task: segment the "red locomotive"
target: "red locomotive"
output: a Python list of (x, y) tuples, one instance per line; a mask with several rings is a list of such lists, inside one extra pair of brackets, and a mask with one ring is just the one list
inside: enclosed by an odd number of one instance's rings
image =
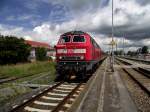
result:
[(84, 32), (80, 31), (70, 31), (72, 32), (68, 32), (61, 35), (59, 40), (56, 46), (55, 45), (56, 51), (56, 60), (57, 62), (56, 69), (58, 76), (56, 77), (61, 79), (65, 77), (68, 77), (69, 72), (71, 71), (75, 73), (77, 77), (82, 79), (83, 78), (85, 77), (87, 72), (91, 72), (95, 67), (99, 65), (99, 63), (102, 59), (102, 51), (98, 44), (95, 41), (90, 35)]

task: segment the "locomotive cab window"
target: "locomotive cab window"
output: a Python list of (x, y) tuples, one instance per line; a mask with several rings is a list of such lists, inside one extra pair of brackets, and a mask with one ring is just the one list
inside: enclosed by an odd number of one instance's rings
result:
[(74, 42), (85, 42), (85, 37), (83, 36), (74, 36), (73, 41)]
[(71, 38), (70, 40), (70, 36), (64, 36), (62, 37), (60, 42), (63, 43), (70, 42)]

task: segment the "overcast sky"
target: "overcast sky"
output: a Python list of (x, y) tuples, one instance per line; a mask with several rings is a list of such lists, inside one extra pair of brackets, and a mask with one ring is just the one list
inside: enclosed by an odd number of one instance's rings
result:
[[(111, 28), (111, 0), (0, 0), (0, 33), (4, 35), (14, 35), (28, 39), (37, 41), (46, 42), (54, 45), (57, 41), (60, 35), (65, 32), (72, 30), (81, 30), (87, 32), (94, 37), (94, 38), (104, 50), (109, 48), (107, 44), (110, 42)], [(125, 43), (126, 49), (130, 50), (129, 49), (133, 50), (144, 45), (150, 46), (150, 0), (114, 0), (114, 27), (115, 25), (114, 32), (115, 40), (117, 41), (120, 48), (122, 47), (122, 37), (125, 37)]]

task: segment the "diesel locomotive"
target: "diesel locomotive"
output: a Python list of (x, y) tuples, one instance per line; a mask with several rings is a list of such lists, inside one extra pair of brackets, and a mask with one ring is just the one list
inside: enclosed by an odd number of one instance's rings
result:
[(56, 63), (57, 61), (56, 67), (57, 75), (57, 79), (61, 79), (65, 77), (71, 77), (68, 75), (71, 71), (72, 72), (76, 75), (76, 77), (83, 79), (82, 78), (86, 77), (86, 73), (88, 72), (91, 73), (99, 64), (102, 59), (102, 51), (100, 47), (96, 42), (88, 33), (81, 31), (71, 31), (61, 35), (59, 40), (56, 46), (55, 45), (56, 53)]

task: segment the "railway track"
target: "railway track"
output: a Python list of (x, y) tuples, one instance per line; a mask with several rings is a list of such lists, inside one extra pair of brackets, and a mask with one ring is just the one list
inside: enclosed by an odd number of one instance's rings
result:
[[(131, 65), (134, 70), (141, 73), (147, 77), (149, 77), (150, 79), (150, 71), (147, 69), (143, 69), (145, 68), (139, 67), (137, 65), (137, 67), (133, 64), (119, 58), (116, 59), (118, 60), (124, 64), (128, 66), (130, 66)], [(135, 67), (134, 68), (134, 66), (135, 66)]]
[(33, 96), (30, 100), (26, 101), (24, 101), (24, 103), (18, 106), (14, 106), (14, 108), (9, 112), (32, 112), (30, 111), (39, 112), (56, 112), (60, 111), (62, 112), (68, 110), (71, 106), (74, 101), (75, 101), (76, 97), (78, 97), (79, 93), (83, 90), (85, 83), (69, 83), (69, 84), (64, 82), (60, 82), (47, 89), (46, 89), (42, 92), (36, 96)]
[[(26, 75), (21, 77), (8, 77), (0, 78), (0, 84), (8, 83), (11, 82), (25, 78), (30, 77), (38, 74), (31, 74), (30, 75)], [(43, 72), (39, 73), (40, 74), (45, 73), (47, 72)]]
[(0, 84), (1, 84), (13, 81), (19, 79), (15, 77), (11, 77), (9, 78), (1, 78), (0, 80)]
[(132, 68), (127, 67), (129, 68), (124, 67), (124, 65), (130, 65), (128, 66), (132, 65), (124, 61), (122, 61), (117, 59), (116, 62), (117, 64), (122, 65), (123, 65), (122, 68), (124, 72), (128, 74), (131, 78), (132, 80), (133, 78), (134, 82), (136, 82), (141, 88), (143, 90), (150, 96), (150, 78), (148, 74), (146, 73), (145, 73), (139, 69), (134, 68), (130, 67)]
[(144, 60), (140, 59), (142, 60), (133, 58), (125, 57), (119, 57), (122, 58), (134, 61), (146, 64), (150, 64), (150, 61), (146, 60)]

